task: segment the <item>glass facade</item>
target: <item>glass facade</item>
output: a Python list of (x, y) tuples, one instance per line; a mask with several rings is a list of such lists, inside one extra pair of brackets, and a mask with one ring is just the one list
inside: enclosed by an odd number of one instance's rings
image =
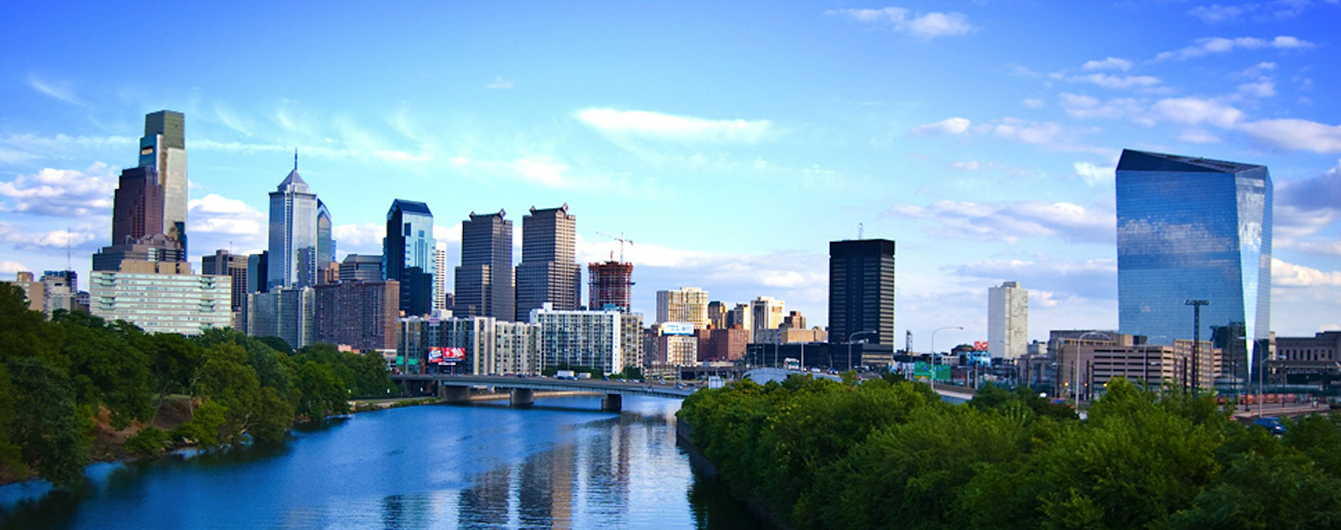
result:
[(395, 199), (387, 214), (386, 235), (383, 241), (383, 269), (386, 279), (399, 281), (401, 285), (399, 308), (410, 315), (426, 315), (431, 309), (434, 295), (432, 278), (436, 270), (435, 250), (436, 246), (433, 230), (433, 216), (426, 203)]
[(1242, 329), (1242, 337), (1221, 337), (1225, 354), (1242, 356), (1224, 363), (1240, 378), (1250, 373), (1245, 339), (1266, 340), (1269, 334), (1270, 276), (1272, 216), (1272, 184), (1266, 167), (1204, 159), (1125, 150), (1117, 167), (1116, 188), (1119, 307), (1120, 333), (1146, 336), (1150, 343), (1170, 345), (1177, 339), (1194, 339), (1194, 308), (1188, 300), (1209, 300), (1200, 310), (1200, 339), (1209, 341), (1217, 330)]
[(317, 276), (318, 233), (317, 229), (318, 203), (316, 195), (299, 175), (295, 168), (270, 195), (268, 279), (268, 289), (300, 287), (312, 284)]

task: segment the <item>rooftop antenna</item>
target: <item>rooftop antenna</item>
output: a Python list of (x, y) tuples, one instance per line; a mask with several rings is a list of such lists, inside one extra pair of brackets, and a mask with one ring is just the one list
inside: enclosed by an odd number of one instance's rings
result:
[(863, 223), (858, 222), (858, 240), (859, 240), (863, 239), (863, 234), (864, 228)]
[(294, 171), (297, 171), (298, 167), (298, 150), (299, 149), (295, 148), (294, 161)]

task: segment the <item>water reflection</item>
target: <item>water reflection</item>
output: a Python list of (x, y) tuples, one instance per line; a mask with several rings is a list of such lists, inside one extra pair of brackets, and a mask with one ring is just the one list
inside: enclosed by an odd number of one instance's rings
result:
[(284, 447), (253, 447), (127, 464), (106, 464), (90, 468), (88, 483), (74, 492), (50, 492), (38, 483), (0, 487), (0, 528), (294, 528), (558, 528), (744, 528), (759, 527), (723, 489), (696, 479), (685, 453), (675, 444), (674, 415), (679, 402), (649, 398), (626, 398), (624, 414), (600, 413), (598, 398), (565, 398), (541, 403), (563, 407), (516, 410), (500, 406), (419, 407), (368, 413), (316, 430), (302, 430)]

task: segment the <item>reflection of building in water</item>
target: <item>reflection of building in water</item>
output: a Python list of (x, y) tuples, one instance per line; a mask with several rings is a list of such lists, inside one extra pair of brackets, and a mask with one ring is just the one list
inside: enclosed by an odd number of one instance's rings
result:
[(466, 528), (505, 526), (509, 521), (510, 477), (512, 471), (510, 467), (501, 467), (492, 471), (474, 476), (474, 486), (461, 492), (459, 500), (459, 522), (461, 527)]

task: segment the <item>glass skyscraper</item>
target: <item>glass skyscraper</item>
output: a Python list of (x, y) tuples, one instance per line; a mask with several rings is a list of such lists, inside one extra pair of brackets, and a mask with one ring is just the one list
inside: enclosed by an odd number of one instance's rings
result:
[[(1118, 253), (1119, 323), (1120, 333), (1146, 336), (1150, 343), (1169, 345), (1176, 339), (1194, 339), (1194, 309), (1189, 300), (1210, 301), (1200, 309), (1201, 340), (1215, 340), (1224, 353), (1226, 370), (1241, 378), (1250, 374), (1245, 339), (1261, 345), (1269, 336), (1272, 212), (1273, 187), (1267, 168), (1263, 166), (1128, 150), (1124, 150), (1116, 170), (1117, 245)], [(1241, 329), (1242, 335), (1230, 337), (1223, 331)]]
[(316, 195), (298, 173), (295, 156), (295, 168), (278, 186), (276, 191), (270, 192), (268, 272), (267, 277), (268, 290), (307, 286), (316, 283), (318, 259), (318, 200)]
[(400, 282), (399, 309), (405, 311), (407, 315), (425, 315), (430, 313), (434, 294), (433, 277), (436, 270), (435, 250), (436, 246), (433, 230), (433, 216), (426, 203), (399, 199), (395, 199), (388, 211), (383, 256), (384, 262), (383, 269), (386, 279)]

